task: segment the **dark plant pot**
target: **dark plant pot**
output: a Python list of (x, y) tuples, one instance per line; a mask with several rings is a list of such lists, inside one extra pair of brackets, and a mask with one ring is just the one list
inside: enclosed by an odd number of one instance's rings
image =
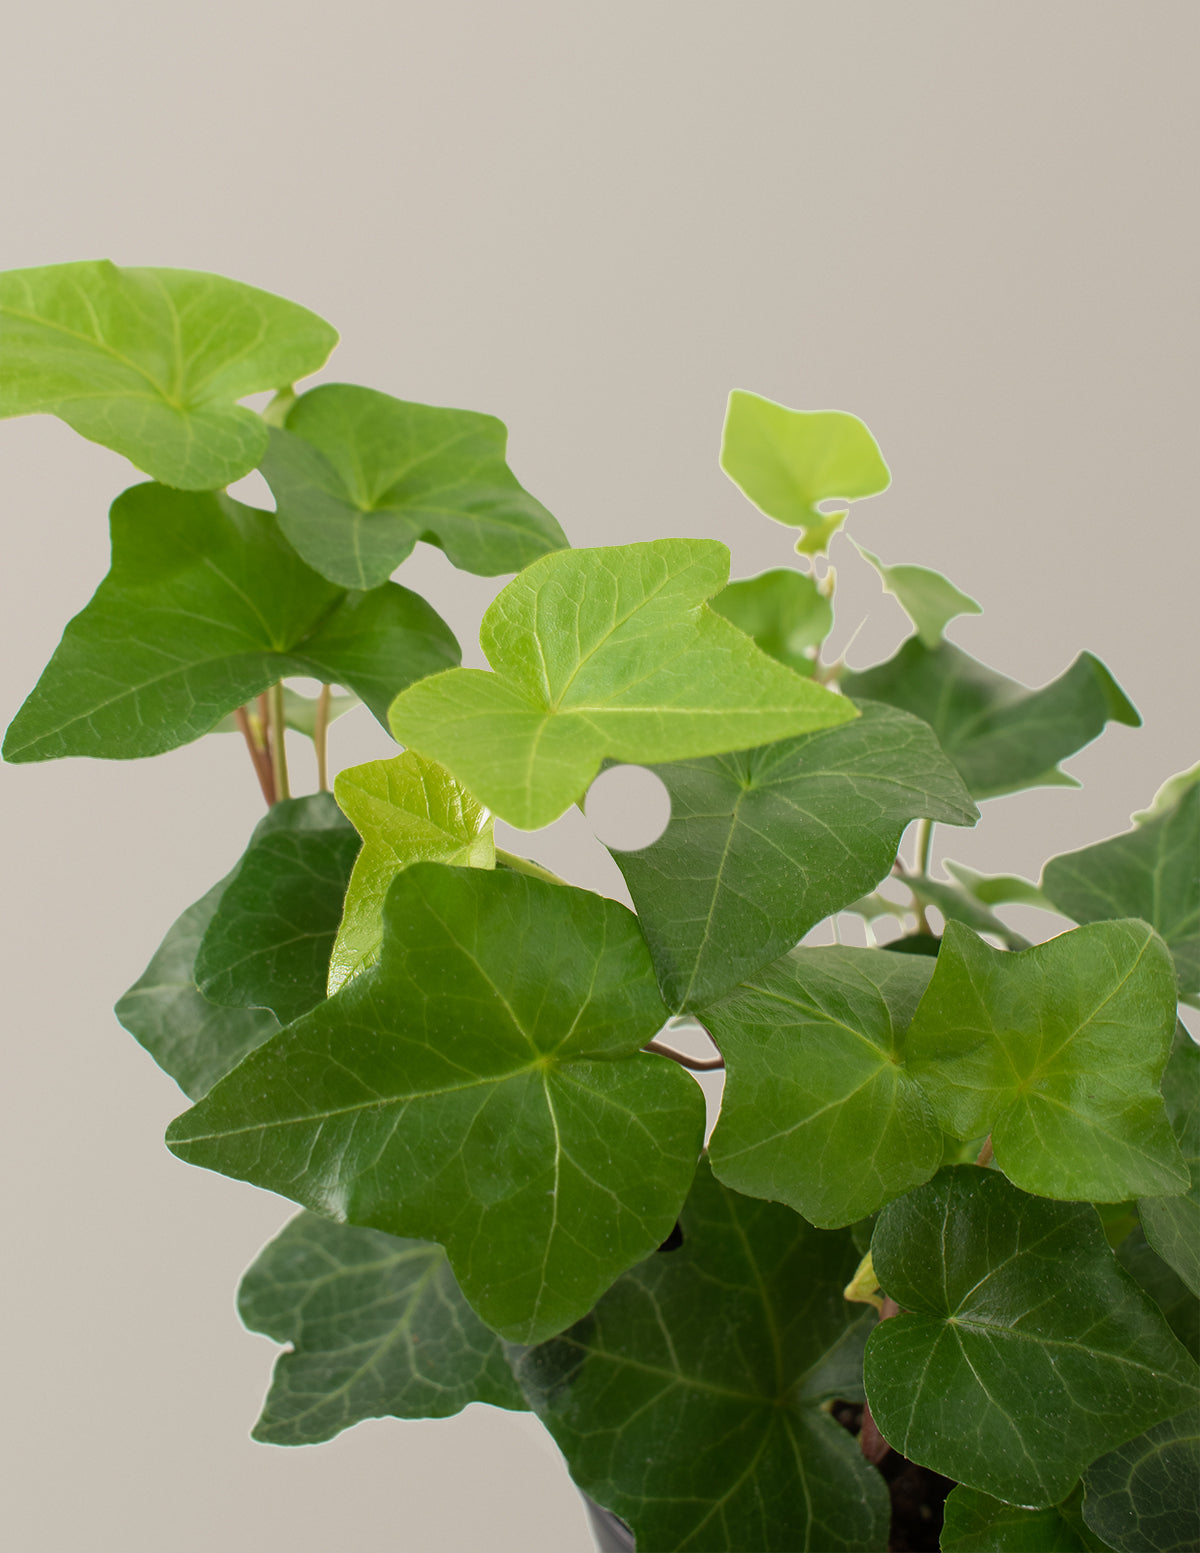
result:
[(635, 1553), (635, 1543), (633, 1535), (624, 1522), (612, 1512), (598, 1505), (587, 1496), (583, 1496), (598, 1553)]

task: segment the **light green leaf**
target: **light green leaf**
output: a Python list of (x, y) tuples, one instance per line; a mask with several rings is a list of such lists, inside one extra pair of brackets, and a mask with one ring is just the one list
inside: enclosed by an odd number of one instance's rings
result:
[(236, 402), (256, 392), (281, 388), (321, 368), (338, 339), (336, 331), (310, 311), (258, 289), (208, 273), (174, 269), (120, 268), (103, 259), (0, 273), (0, 418), (42, 412), (56, 415), (84, 437), (115, 450), (162, 483), (190, 490), (221, 488), (255, 469), (267, 445), (267, 430), (260, 416)]
[(1193, 1407), (1093, 1462), (1086, 1471), (1083, 1516), (1089, 1528), (1117, 1553), (1195, 1553), (1200, 1527), (1200, 1407)]
[(750, 1201), (716, 1184), (703, 1163), (680, 1219), (682, 1246), (648, 1258), (618, 1281), (583, 1322), (560, 1338), (514, 1359), (522, 1389), (564, 1453), (577, 1485), (632, 1526), (640, 1549), (700, 1553), (842, 1553), (875, 1553), (886, 1544), (889, 1507), (884, 1481), (862, 1458), (854, 1439), (821, 1408), (823, 1401), (860, 1396), (860, 1351), (873, 1314), (841, 1299), (858, 1259), (849, 1231), (818, 1232), (781, 1205)]
[[(284, 693), (284, 719), (286, 727), (310, 738), (315, 737), (318, 698), (303, 695), (285, 686)], [(353, 694), (333, 694), (328, 697), (327, 726), (361, 703), (359, 697)], [(215, 733), (229, 733), (240, 731), (235, 714), (230, 714), (219, 722), (211, 731)], [(250, 719), (253, 726), (258, 720), (253, 712)]]
[(902, 563), (888, 566), (876, 555), (851, 540), (862, 556), (880, 575), (885, 591), (893, 595), (915, 625), (919, 639), (928, 648), (936, 648), (943, 636), (946, 625), (957, 616), (982, 613), (982, 608), (975, 600), (958, 589), (941, 573), (917, 565)]
[(864, 1365), (866, 1393), (875, 1420), (887, 1441), (904, 1456), (983, 1492), (1034, 1509), (1063, 1501), (1087, 1464), (1140, 1429), (1170, 1417), (1194, 1401), (1198, 1370), (1153, 1303), (1115, 1261), (1094, 1209), (1087, 1203), (1057, 1203), (1027, 1196), (994, 1171), (961, 1164), (882, 1209), (872, 1238), (871, 1255), (881, 1286), (905, 1313), (879, 1323), (868, 1341)]
[(804, 531), (796, 549), (807, 554), (821, 553), (847, 513), (821, 514), (816, 504), (830, 499), (854, 500), (880, 493), (890, 485), (890, 472), (867, 426), (856, 416), (838, 411), (800, 412), (743, 390), (733, 390), (729, 397), (720, 458), (721, 469), (766, 516)]
[(268, 1007), (286, 1025), (324, 999), (331, 952), (352, 867), (359, 850), (359, 837), (327, 792), (277, 803), (253, 836), (206, 929), (196, 957), (195, 974), (201, 993), (212, 1003), (232, 1007)]
[(671, 796), (671, 821), (657, 841), (639, 852), (613, 852), (631, 892), (668, 1004), (674, 1009), (708, 1003), (795, 945), (815, 923), (859, 898), (890, 871), (903, 830), (912, 818), (922, 815), (955, 824), (972, 824), (978, 814), (956, 773), (923, 722), (890, 708), (865, 703), (856, 722), (731, 756), (656, 767)]
[(1172, 950), (1181, 993), (1200, 993), (1200, 785), (1193, 783), (1182, 788), (1174, 803), (1132, 830), (1086, 848), (1051, 859), (1044, 868), (1040, 886), (1055, 908), (1079, 923), (1087, 923), (1123, 916), (1139, 916), (1156, 928)]
[(223, 494), (187, 493), (148, 483), (125, 491), (111, 507), (113, 566), (87, 606), (69, 623), (50, 663), (8, 730), (2, 753), (12, 762), (73, 755), (126, 758), (163, 753), (206, 733), (225, 715), (284, 676), (309, 676), (350, 687), (381, 718), (396, 688), (457, 661), (460, 652), (448, 627), (424, 600), (391, 582), (366, 594), (338, 590), (303, 564), (279, 533), (273, 515), (244, 506)]
[(801, 674), (812, 676), (816, 657), (807, 650), (816, 648), (832, 628), (833, 614), (829, 599), (821, 593), (813, 577), (791, 569), (779, 569), (731, 582), (712, 599), (710, 607), (753, 639), (764, 652)]
[(709, 755), (848, 721), (856, 714), (845, 700), (807, 681), (769, 657), (703, 602), (726, 584), (729, 550), (712, 540), (668, 539), (624, 546), (556, 552), (534, 563), (503, 589), (484, 614), (479, 640), (496, 673), (457, 668), (399, 694), (391, 709), (391, 728), (401, 744), (438, 761), (497, 815), (522, 830), (546, 826), (582, 797), (605, 758), (638, 764)]
[(1140, 727), (1140, 717), (1103, 664), (1085, 652), (1056, 681), (1034, 692), (989, 668), (946, 641), (931, 650), (914, 635), (885, 664), (842, 675), (841, 686), (847, 695), (879, 700), (903, 708), (929, 722), (975, 798), (992, 797), (1031, 786), (1077, 784), (1056, 769), (1057, 762), (1078, 751), (1100, 733), (1109, 720)]
[(298, 1446), (327, 1440), (361, 1420), (388, 1416), (408, 1419), (449, 1417), (473, 1401), (519, 1411), (526, 1408), (497, 1337), (482, 1323), (460, 1294), (441, 1247), (428, 1242), (402, 1239), (372, 1230), (337, 1224), (310, 1213), (300, 1213), (261, 1252), (243, 1278), (238, 1294), (238, 1311), (247, 1328), (292, 1346), (276, 1363), (272, 1385), (252, 1437), (262, 1443)]
[(273, 430), (262, 470), (275, 496), (280, 528), (310, 566), (341, 586), (366, 589), (384, 582), (421, 539), (441, 547), (456, 567), (487, 576), (516, 571), (545, 554), (569, 543), (553, 516), (520, 486), (505, 460), (507, 432), (501, 420), (478, 413), (405, 402), (366, 387), (325, 384), (298, 398), (287, 415), (286, 430)]
[(786, 1203), (815, 1225), (830, 1228), (853, 1223), (931, 1176), (942, 1162), (942, 1134), (928, 1102), (903, 1065), (903, 1035), (933, 971), (932, 960), (865, 949), (826, 947), (797, 949), (706, 1010), (701, 1019), (726, 1059), (726, 1079), (719, 1120), (709, 1145), (712, 1166), (719, 1179), (738, 1192)]
[(958, 923), (948, 923), (931, 983), (912, 1021), (906, 1042), (907, 1063), (946, 1131), (960, 1140), (991, 1133), (996, 1162), (1019, 1187), (1050, 1198), (1124, 1202), (1140, 1194), (1176, 1193), (1187, 1188), (1186, 1168), (1166, 1118), (1159, 1089), (1175, 1025), (1173, 974), (1164, 944), (1143, 922), (1129, 921), (1076, 929), (1018, 954), (991, 948)]
[(378, 959), (383, 936), (383, 906), (391, 881), (402, 869), (417, 861), (440, 862), (457, 866), (488, 868), (495, 867), (494, 823), (486, 810), (436, 764), (408, 752), (388, 760), (379, 760), (343, 770), (335, 780), (335, 798), (364, 841), (346, 891), (343, 914), (329, 964), (328, 989), (330, 994)]
[(1174, 809), (1186, 795), (1188, 790), (1200, 782), (1200, 762), (1191, 768), (1173, 776), (1161, 785), (1147, 809), (1134, 812), (1130, 818), (1136, 824), (1142, 824), (1156, 819)]
[(960, 1484), (953, 1489), (945, 1501), (944, 1522), (940, 1540), (941, 1553), (1104, 1553), (1106, 1545), (1089, 1531), (1082, 1518), (1082, 1489), (1078, 1484), (1063, 1503), (1040, 1509), (1029, 1509), (1001, 1501)]
[(1189, 1185), (1184, 1195), (1144, 1197), (1138, 1205), (1143, 1228), (1152, 1247), (1185, 1282), (1194, 1294), (1200, 1295), (1200, 1051), (1181, 1024), (1177, 1028), (1171, 1056), (1163, 1077), (1162, 1089), (1167, 1115), (1177, 1138), (1189, 1173)]
[(330, 1218), (443, 1243), (463, 1294), (489, 1326), (516, 1341), (539, 1341), (580, 1318), (618, 1275), (665, 1240), (686, 1195), (702, 1140), (704, 1105), (700, 1087), (673, 1061), (640, 1051), (666, 1018), (633, 914), (614, 901), (512, 872), (416, 863), (397, 875), (386, 899), (381, 960), (250, 1056), (196, 1107), (173, 1123), (167, 1141), (178, 1157), (281, 1193)]
[(1055, 909), (1037, 885), (1019, 876), (981, 874), (963, 865), (946, 859), (943, 864), (946, 870), (974, 899), (987, 906), (1014, 904), (1034, 906), (1046, 910)]

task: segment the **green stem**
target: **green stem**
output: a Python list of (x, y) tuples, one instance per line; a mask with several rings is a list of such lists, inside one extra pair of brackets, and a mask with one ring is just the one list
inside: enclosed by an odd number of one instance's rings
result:
[(269, 691), (270, 716), (276, 795), (276, 801), (290, 798), (290, 791), (285, 742), (286, 729), (283, 684), (280, 680)]
[[(928, 876), (932, 845), (934, 822), (927, 818), (921, 818), (918, 823), (915, 845), (916, 854), (914, 871), (919, 878)], [(914, 894), (917, 924), (920, 931), (930, 935), (931, 930), (924, 903), (918, 900)]]
[(262, 420), (269, 426), (282, 429), (291, 408), (295, 403), (297, 397), (292, 386), (289, 385), (278, 390), (271, 401), (265, 406), (261, 413)]
[(521, 873), (553, 883), (562, 885), (568, 883), (559, 876), (530, 860), (496, 847), (495, 854), (497, 864), (515, 872)]
[(318, 791), (329, 792), (327, 756), (327, 740), (331, 692), (331, 686), (323, 683), (318, 697), (315, 711), (313, 736), (317, 767)]

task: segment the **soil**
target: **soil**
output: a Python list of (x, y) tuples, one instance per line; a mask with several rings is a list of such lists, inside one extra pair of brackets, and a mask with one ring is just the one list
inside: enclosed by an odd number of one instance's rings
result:
[[(953, 1481), (915, 1463), (890, 1450), (878, 1467), (889, 1488), (892, 1506), (892, 1518), (888, 1545), (889, 1553), (938, 1553), (945, 1498), (954, 1485)], [(832, 1410), (834, 1418), (851, 1433), (857, 1435), (862, 1425), (862, 1405), (838, 1401)]]

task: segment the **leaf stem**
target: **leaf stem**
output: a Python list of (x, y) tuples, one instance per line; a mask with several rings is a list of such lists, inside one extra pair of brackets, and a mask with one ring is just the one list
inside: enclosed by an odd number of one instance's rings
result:
[[(918, 821), (915, 842), (914, 874), (919, 877), (927, 876), (931, 856), (934, 822), (926, 817)], [(916, 919), (919, 932), (931, 934), (932, 930), (926, 912), (925, 904), (913, 892)]]
[[(860, 1450), (865, 1459), (877, 1466), (884, 1460), (892, 1448), (879, 1431), (871, 1412), (869, 1403), (864, 1402), (861, 1428), (858, 1436)], [(886, 1295), (881, 1302), (879, 1320), (882, 1321), (900, 1314), (900, 1308), (896, 1302)]]
[(285, 742), (285, 717), (283, 683), (279, 681), (271, 687), (269, 694), (270, 719), (276, 795), (276, 801), (291, 798)]
[(641, 1049), (646, 1052), (662, 1055), (674, 1061), (683, 1067), (693, 1071), (716, 1071), (725, 1069), (725, 1062), (722, 1056), (711, 1059), (694, 1058), (653, 1040)]
[(327, 753), (327, 740), (331, 694), (331, 685), (322, 683), (315, 708), (313, 738), (316, 757), (318, 788), (320, 792), (329, 792)]
[(567, 881), (533, 861), (496, 847), (495, 854), (497, 864), (513, 871), (560, 885), (566, 885)]
[(238, 707), (235, 711), (235, 720), (247, 746), (259, 785), (268, 807), (274, 803), (274, 782), (272, 766), (267, 748), (256, 737), (245, 707)]
[(992, 1140), (990, 1133), (985, 1140), (975, 1163), (979, 1166), (984, 1167), (990, 1166), (994, 1158)]

